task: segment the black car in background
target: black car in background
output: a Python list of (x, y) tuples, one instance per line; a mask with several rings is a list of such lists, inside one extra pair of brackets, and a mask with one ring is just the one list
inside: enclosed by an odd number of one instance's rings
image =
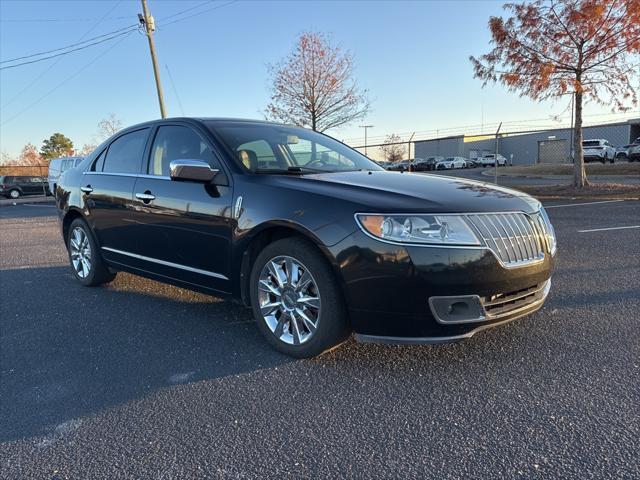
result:
[(426, 159), (418, 158), (413, 162), (412, 169), (414, 171), (420, 172), (425, 171), (431, 171), (436, 169), (436, 162), (435, 157), (430, 157)]
[(251, 307), (257, 324), (267, 340), (280, 351), (298, 357), (313, 356), (342, 342), (354, 331), (359, 341), (406, 343), (450, 342), (470, 337), (478, 331), (519, 318), (540, 308), (549, 292), (556, 251), (554, 231), (540, 203), (523, 193), (483, 183), (445, 177), (388, 172), (356, 151), (327, 136), (305, 129), (256, 121), (187, 118), (159, 120), (130, 127), (112, 136), (76, 167), (61, 174), (56, 193), (62, 231), (74, 275), (81, 284), (92, 286), (111, 281), (120, 270), (194, 290), (234, 298)]
[(33, 195), (50, 195), (51, 193), (46, 179), (38, 176), (25, 176), (8, 175), (4, 176), (0, 176), (0, 194), (6, 198), (17, 199), (22, 196)]

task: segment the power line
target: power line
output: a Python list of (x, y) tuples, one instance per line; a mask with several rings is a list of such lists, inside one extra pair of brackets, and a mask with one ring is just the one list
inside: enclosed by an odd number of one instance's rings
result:
[(239, 0), (232, 0), (226, 3), (217, 5), (211, 8), (200, 11), (172, 21), (167, 23), (162, 24), (158, 25), (163, 28), (167, 26), (196, 16), (221, 8), (223, 8), (237, 2)]
[(112, 50), (126, 39), (133, 32), (128, 32), (124, 37), (110, 46), (101, 53), (71, 75), (58, 84), (52, 89), (32, 103), (17, 113), (0, 124), (3, 126), (21, 115), (25, 112), (33, 107), (67, 83), (76, 77)]
[[(3, 104), (1, 108), (4, 109), (16, 99), (21, 96), (24, 92), (28, 90), (39, 81), (61, 61), (63, 57), (60, 57), (48, 66), (37, 76), (16, 94)], [(82, 41), (82, 40), (99, 26), (105, 18), (109, 15), (121, 4), (123, 0), (118, 0), (113, 6), (106, 11), (102, 17), (98, 20), (78, 38), (78, 42)]]
[(128, 30), (104, 39), (79, 47), (60, 53), (41, 58), (12, 65), (1, 67), (0, 66), (0, 70), (4, 70), (35, 63), (62, 56), (100, 44), (128, 34), (136, 30), (137, 30), (137, 26)]
[(167, 64), (165, 64), (166, 69), (172, 86), (173, 90), (178, 102), (180, 109), (181, 112), (183, 116), (185, 115), (182, 103), (176, 87), (170, 70)]
[(39, 56), (59, 51), (66, 50), (70, 48), (75, 47), (100, 38), (130, 29), (137, 26), (137, 24), (133, 24), (110, 32), (103, 34), (81, 41), (62, 47), (50, 50), (44, 51), (39, 52), (10, 59), (0, 61), (0, 64), (11, 63), (15, 61)]
[(169, 15), (165, 17), (159, 18), (159, 20), (166, 20), (183, 14), (196, 9), (206, 4), (209, 4), (216, 0), (207, 0), (205, 1), (200, 3), (196, 5), (176, 13)]
[(49, 23), (60, 22), (69, 23), (84, 22), (103, 21), (120, 20), (130, 18), (126, 16), (118, 16), (120, 17), (99, 18), (101, 19), (93, 18), (64, 18), (42, 19), (0, 19), (0, 22), (5, 23), (44, 23), (51, 22)]

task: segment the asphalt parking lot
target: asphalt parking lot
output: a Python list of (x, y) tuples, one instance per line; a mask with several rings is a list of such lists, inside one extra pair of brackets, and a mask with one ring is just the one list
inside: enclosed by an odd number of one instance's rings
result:
[(478, 334), (463, 343), (437, 346), (397, 346), (348, 343), (314, 360), (292, 360), (271, 350), (255, 328), (247, 310), (231, 303), (124, 274), (107, 287), (83, 288), (73, 280), (51, 205), (0, 206), (0, 477), (5, 478), (407, 478), (640, 478), (640, 201), (583, 202), (548, 201), (548, 211), (558, 235), (559, 261), (546, 306), (534, 315)]

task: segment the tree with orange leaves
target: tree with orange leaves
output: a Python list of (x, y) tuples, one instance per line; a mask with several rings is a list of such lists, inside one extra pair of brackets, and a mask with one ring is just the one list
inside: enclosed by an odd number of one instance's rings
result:
[(338, 47), (331, 45), (327, 37), (319, 33), (310, 32), (301, 34), (292, 53), (281, 62), (269, 67), (272, 83), (271, 103), (267, 106), (266, 117), (272, 120), (307, 127), (321, 132), (347, 124), (364, 117), (370, 108), (366, 92), (359, 89), (353, 77), (353, 58), (348, 52), (344, 52)]
[(634, 83), (640, 70), (638, 59), (640, 52), (640, 0), (537, 0), (532, 2), (504, 4), (504, 9), (512, 15), (508, 18), (492, 17), (488, 20), (494, 47), (490, 52), (478, 58), (470, 57), (476, 77), (488, 82), (503, 83), (508, 89), (537, 100), (557, 98), (573, 94), (575, 103), (574, 130), (574, 187), (581, 188), (588, 184), (584, 166), (582, 144), (582, 113), (584, 100), (592, 100), (623, 111), (638, 104), (638, 96)]

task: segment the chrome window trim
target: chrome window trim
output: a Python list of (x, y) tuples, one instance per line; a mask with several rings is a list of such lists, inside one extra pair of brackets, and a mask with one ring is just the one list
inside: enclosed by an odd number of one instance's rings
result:
[(229, 280), (229, 278), (221, 274), (200, 269), (179, 264), (132, 253), (108, 247), (100, 247), (104, 250), (115, 253), (146, 261), (187, 271), (209, 276), (224, 280)]
[[(449, 245), (418, 243), (405, 243), (388, 240), (380, 238), (366, 231), (357, 218), (362, 215), (397, 216), (423, 216), (427, 215), (440, 216), (452, 216), (465, 217), (469, 215), (491, 215), (514, 214), (522, 214), (528, 217), (531, 222), (535, 232), (539, 234), (536, 227), (536, 222), (532, 215), (538, 215), (539, 211), (533, 213), (529, 213), (519, 210), (511, 210), (513, 211), (491, 212), (474, 212), (452, 213), (432, 213), (422, 212), (400, 213), (392, 212), (388, 213), (366, 212), (356, 212), (354, 215), (354, 220), (360, 231), (369, 237), (380, 242), (407, 248), (413, 247), (424, 248), (443, 248), (452, 249), (485, 250), (491, 252), (502, 267), (506, 269), (513, 269), (535, 265), (543, 262), (546, 257), (546, 248), (543, 248), (543, 252), (541, 256), (530, 260), (508, 264), (504, 263), (498, 254), (489, 245), (460, 245), (453, 244)], [(470, 225), (477, 237), (478, 233), (473, 225)], [(484, 239), (480, 235), (479, 241), (484, 242)]]
[(85, 175), (103, 175), (110, 176), (129, 177), (142, 178), (164, 180), (171, 180), (170, 176), (162, 176), (146, 174), (119, 173), (117, 172), (102, 172), (86, 171), (82, 173)]

